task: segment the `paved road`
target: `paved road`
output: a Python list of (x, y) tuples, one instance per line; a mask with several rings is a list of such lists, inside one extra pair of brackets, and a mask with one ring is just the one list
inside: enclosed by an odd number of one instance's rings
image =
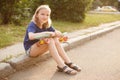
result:
[(9, 76), (8, 80), (120, 80), (120, 34), (120, 29), (116, 30), (114, 30), (114, 31), (96, 39), (89, 42), (81, 46), (79, 46), (67, 52), (67, 53), (73, 61), (82, 67), (82, 71), (78, 73), (78, 74), (74, 76), (70, 76), (66, 74), (62, 73), (56, 71), (56, 64), (52, 58), (50, 58), (43, 62), (37, 64), (33, 67), (31, 67), (25, 70), (20, 71), (10, 76)]

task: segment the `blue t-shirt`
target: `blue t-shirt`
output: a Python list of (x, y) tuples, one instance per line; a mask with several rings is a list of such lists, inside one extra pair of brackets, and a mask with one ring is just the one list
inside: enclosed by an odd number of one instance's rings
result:
[(25, 50), (27, 50), (35, 43), (39, 41), (38, 39), (32, 40), (29, 39), (28, 34), (29, 32), (38, 33), (48, 31), (54, 32), (55, 30), (51, 25), (49, 28), (45, 29), (41, 29), (38, 27), (37, 26), (34, 22), (30, 22), (30, 24), (29, 24), (27, 29), (26, 32), (24, 40), (24, 46)]

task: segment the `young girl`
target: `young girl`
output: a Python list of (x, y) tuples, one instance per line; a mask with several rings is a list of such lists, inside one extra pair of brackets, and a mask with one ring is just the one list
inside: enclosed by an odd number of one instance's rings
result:
[[(36, 57), (46, 52), (47, 51), (49, 51), (55, 61), (56, 61), (57, 65), (58, 71), (64, 72), (68, 74), (72, 74), (73, 75), (82, 70), (76, 65), (72, 63), (72, 62), (66, 54), (66, 53), (60, 43), (58, 39), (62, 36), (62, 33), (59, 31), (54, 29), (51, 25), (51, 20), (50, 18), (51, 10), (48, 5), (42, 5), (38, 7), (35, 12), (31, 21), (28, 26), (24, 40), (24, 47), (27, 55), (29, 55), (31, 57)], [(44, 37), (45, 35), (50, 36), (43, 39), (44, 40), (46, 44), (40, 44), (41, 35), (42, 36)]]

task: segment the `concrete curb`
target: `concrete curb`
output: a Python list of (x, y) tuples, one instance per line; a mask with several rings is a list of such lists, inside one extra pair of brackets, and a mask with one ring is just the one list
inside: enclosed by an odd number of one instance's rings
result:
[(11, 64), (5, 63), (0, 63), (0, 80), (10, 74), (14, 73), (15, 70), (9, 65)]
[[(48, 52), (46, 53), (45, 54), (40, 56), (36, 58), (31, 58), (27, 56), (24, 54), (16, 58), (14, 58), (10, 60), (5, 63), (0, 63), (0, 79), (6, 77), (15, 72), (29, 67), (33, 65), (36, 65), (36, 63), (44, 61), (50, 58), (51, 58), (50, 54), (48, 54)], [(75, 47), (83, 44), (87, 42), (103, 35), (114, 30), (115, 29), (120, 28), (120, 24), (116, 24), (118, 25), (112, 25), (112, 26), (98, 31), (84, 35), (75, 37), (76, 38), (72, 38), (67, 42), (62, 44), (62, 45), (66, 51), (71, 50), (69, 49), (75, 48)]]

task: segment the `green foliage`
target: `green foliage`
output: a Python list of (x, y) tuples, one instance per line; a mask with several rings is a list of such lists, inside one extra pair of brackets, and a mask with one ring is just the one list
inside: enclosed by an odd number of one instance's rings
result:
[(20, 23), (23, 17), (26, 17), (24, 16), (25, 8), (29, 6), (28, 2), (29, 3), (30, 3), (29, 0), (9, 0), (11, 1), (7, 0), (0, 0), (0, 9), (1, 7), (0, 12), (1, 24), (5, 24), (12, 23), (19, 25), (20, 25)]
[(98, 6), (102, 6), (104, 4), (99, 0), (94, 0), (92, 4), (92, 9), (96, 9)]
[(82, 22), (83, 21), (85, 17), (85, 13), (88, 7), (88, 5), (94, 0), (53, 0), (55, 1), (51, 0), (33, 0), (33, 3), (37, 5), (34, 5), (32, 6), (33, 10), (31, 11), (35, 11), (35, 8), (38, 8), (36, 7), (42, 4), (49, 4), (49, 6), (50, 6), (52, 10), (52, 14), (51, 15), (52, 19), (59, 20), (66, 20), (64, 21), (68, 20), (66, 21), (77, 22)]
[(11, 20), (13, 13), (14, 15), (13, 10), (15, 9), (13, 9), (16, 2), (16, 0), (12, 0), (8, 2), (8, 0), (0, 0), (0, 5), (1, 9), (0, 10), (0, 15), (2, 16), (0, 16), (2, 20), (3, 25), (4, 24), (6, 24)]
[(109, 6), (107, 5), (115, 6), (115, 2), (116, 3), (119, 1), (117, 0), (100, 0), (103, 4), (104, 5)]
[(0, 16), (1, 20), (0, 23), (4, 24), (13, 23), (19, 25), (20, 25), (21, 21), (22, 20), (29, 17), (32, 14), (33, 15), (37, 7), (41, 5), (42, 4), (47, 4), (51, 7), (52, 11), (51, 18), (52, 16), (52, 19), (58, 20), (62, 20), (74, 22), (82, 22), (85, 18), (85, 13), (88, 8), (88, 5), (94, 0), (53, 0), (55, 1), (51, 0), (10, 0), (12, 1), (6, 0), (0, 0), (0, 8), (1, 6), (0, 12)]
[(43, 4), (48, 4), (47, 1), (48, 0), (31, 0), (30, 3), (31, 15), (33, 15), (38, 6), (42, 5)]
[(92, 9), (93, 8), (94, 9), (99, 6), (112, 6), (117, 7), (118, 5), (118, 0), (94, 0), (93, 3)]
[(85, 12), (89, 3), (91, 0), (57, 0), (53, 1), (50, 1), (50, 6), (52, 9), (52, 18), (58, 20), (62, 20), (74, 22), (82, 22), (84, 20), (85, 16)]

